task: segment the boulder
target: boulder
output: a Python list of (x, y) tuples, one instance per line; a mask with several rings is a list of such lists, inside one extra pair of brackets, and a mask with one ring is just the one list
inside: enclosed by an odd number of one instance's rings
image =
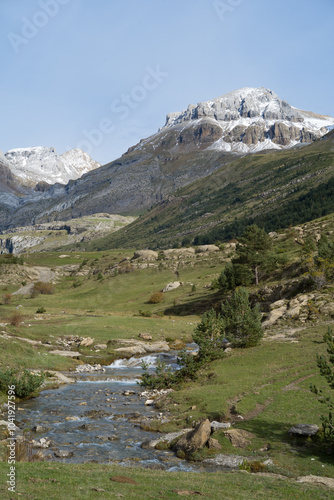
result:
[(176, 289), (181, 286), (181, 282), (177, 281), (173, 282), (172, 282), (166, 285), (162, 291), (163, 293)]
[(232, 429), (225, 431), (225, 435), (230, 441), (232, 445), (232, 446), (240, 448), (246, 448), (247, 446), (251, 444), (251, 439), (255, 437), (253, 434), (247, 431), (240, 429)]
[(148, 333), (141, 333), (137, 336), (140, 338), (146, 341), (150, 341), (152, 340), (152, 336)]
[(94, 339), (93, 339), (89, 337), (88, 337), (84, 339), (80, 342), (80, 346), (83, 347), (87, 347), (91, 346), (94, 342)]
[(210, 437), (211, 431), (211, 426), (210, 422), (207, 418), (206, 420), (198, 425), (191, 431), (180, 438), (174, 446), (175, 452), (180, 450), (188, 454), (195, 452), (200, 449), (204, 447), (208, 441)]
[(304, 436), (313, 436), (317, 434), (319, 430), (318, 426), (314, 424), (296, 424), (295, 426), (291, 427), (289, 431), (287, 432), (291, 435)]
[(219, 422), (215, 421), (212, 421), (211, 424), (211, 428), (212, 432), (223, 429), (227, 429), (231, 427), (231, 423), (228, 422), (224, 423)]

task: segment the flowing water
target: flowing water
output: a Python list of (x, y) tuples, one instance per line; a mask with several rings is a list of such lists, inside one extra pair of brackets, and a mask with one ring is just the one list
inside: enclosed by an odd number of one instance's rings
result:
[[(159, 438), (159, 434), (142, 430), (139, 421), (159, 416), (159, 411), (150, 406), (145, 406), (145, 399), (139, 396), (144, 389), (137, 384), (138, 377), (142, 374), (141, 363), (144, 359), (153, 369), (159, 358), (176, 369), (177, 353), (163, 353), (154, 355), (115, 361), (102, 372), (91, 374), (79, 374), (76, 378), (76, 382), (62, 386), (58, 389), (43, 391), (39, 397), (27, 401), (20, 405), (23, 411), (17, 412), (17, 421), (20, 428), (30, 429), (36, 425), (43, 425), (47, 430), (33, 436), (36, 440), (46, 436), (53, 444), (43, 452), (51, 461), (65, 461), (69, 463), (97, 462), (102, 463), (117, 463), (128, 466), (137, 464), (146, 467), (160, 467), (169, 470), (199, 471), (201, 467), (176, 458), (173, 452), (141, 449), (141, 443), (146, 440)], [(73, 453), (72, 457), (64, 459), (54, 457), (54, 450), (65, 450)], [(125, 391), (134, 391), (134, 394), (124, 395)]]

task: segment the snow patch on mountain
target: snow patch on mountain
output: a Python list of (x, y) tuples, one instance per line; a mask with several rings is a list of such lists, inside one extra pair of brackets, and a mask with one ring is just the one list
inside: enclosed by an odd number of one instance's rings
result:
[(70, 179), (77, 179), (86, 173), (96, 168), (100, 167), (100, 164), (91, 159), (88, 154), (79, 149), (75, 149), (58, 156), (54, 147), (31, 147), (29, 148), (20, 148), (12, 149), (5, 153), (4, 157), (13, 174), (22, 180), (23, 184), (30, 185), (34, 185), (40, 182), (46, 182), (50, 184), (58, 183), (67, 184)]

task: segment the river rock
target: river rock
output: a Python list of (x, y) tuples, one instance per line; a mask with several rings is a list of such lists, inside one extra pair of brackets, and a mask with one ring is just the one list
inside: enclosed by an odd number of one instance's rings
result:
[(50, 444), (51, 446), (51, 441), (47, 438), (42, 438), (38, 441), (34, 440), (32, 440), (32, 446), (35, 448), (40, 448), (44, 449), (49, 448)]
[(317, 434), (319, 430), (318, 426), (314, 424), (296, 424), (295, 426), (291, 427), (289, 431), (288, 430), (289, 435), (309, 436), (313, 436)]
[(149, 399), (145, 401), (145, 406), (152, 406), (154, 405), (154, 401), (153, 399)]
[(39, 433), (43, 433), (48, 431), (49, 429), (47, 427), (40, 425), (35, 425), (32, 429), (33, 432)]
[(214, 466), (228, 468), (237, 468), (246, 460), (252, 460), (242, 456), (226, 454), (220, 454), (216, 456), (216, 457), (203, 460), (203, 463)]
[(64, 450), (58, 450), (54, 452), (54, 455), (59, 458), (68, 458), (73, 457), (74, 453), (70, 451)]
[(210, 437), (211, 431), (211, 426), (210, 422), (207, 418), (206, 420), (198, 425), (191, 431), (180, 438), (177, 442), (174, 447), (175, 451), (181, 450), (187, 454), (195, 452), (200, 449), (203, 448), (208, 441)]
[(144, 441), (141, 446), (142, 449), (154, 449), (160, 443), (165, 443), (169, 444), (176, 439), (192, 431), (192, 429), (187, 428), (180, 431), (169, 433), (162, 436), (157, 439)]

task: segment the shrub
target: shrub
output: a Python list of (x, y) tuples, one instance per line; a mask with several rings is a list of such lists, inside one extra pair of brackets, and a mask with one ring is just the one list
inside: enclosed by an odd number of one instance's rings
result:
[(152, 313), (148, 311), (139, 310), (139, 315), (143, 317), (151, 317), (152, 315)]
[(36, 282), (33, 287), (32, 291), (31, 292), (31, 297), (33, 298), (39, 295), (40, 294), (46, 295), (50, 295), (54, 293), (54, 286), (52, 283), (48, 282)]
[(34, 392), (41, 386), (44, 381), (44, 374), (38, 375), (33, 374), (29, 371), (25, 369), (21, 370), (9, 369), (5, 371), (0, 371), (0, 392), (7, 393), (9, 386), (15, 386), (15, 396), (22, 398), (26, 397), (30, 395)]
[(244, 460), (239, 466), (239, 470), (246, 470), (247, 472), (254, 473), (258, 473), (263, 472), (266, 470), (266, 466), (261, 462), (257, 460), (251, 461)]
[(36, 314), (42, 314), (46, 312), (46, 309), (43, 307), (39, 307), (36, 312)]
[(3, 295), (3, 304), (5, 305), (9, 305), (11, 302), (12, 298), (12, 294), (10, 293)]
[(20, 325), (23, 321), (23, 317), (22, 315), (18, 313), (14, 313), (11, 317), (9, 321), (11, 325), (16, 327)]
[(154, 304), (161, 303), (164, 299), (164, 293), (162, 292), (156, 292), (152, 294), (149, 300), (149, 303)]

